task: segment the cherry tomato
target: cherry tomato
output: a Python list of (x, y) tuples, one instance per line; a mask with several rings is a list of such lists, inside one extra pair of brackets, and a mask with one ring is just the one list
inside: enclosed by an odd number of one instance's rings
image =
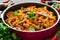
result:
[(34, 6), (29, 6), (29, 8), (32, 8)]
[(60, 2), (56, 2), (59, 4), (60, 4)]
[(60, 8), (57, 9), (57, 10), (59, 13), (60, 15)]
[(53, 35), (55, 36), (50, 40), (57, 40), (57, 35)]
[(48, 0), (41, 0), (41, 2), (46, 2)]

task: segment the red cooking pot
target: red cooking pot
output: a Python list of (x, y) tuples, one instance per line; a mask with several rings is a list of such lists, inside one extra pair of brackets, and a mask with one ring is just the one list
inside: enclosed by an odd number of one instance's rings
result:
[[(57, 28), (57, 24), (59, 21), (59, 15), (57, 11), (53, 8), (48, 5), (42, 3), (32, 2), (27, 2), (25, 3), (20, 3), (6, 8), (1, 15), (1, 17), (3, 21), (7, 26), (13, 30), (13, 32), (15, 32), (18, 36), (22, 38), (22, 40), (45, 40), (45, 38), (49, 37), (51, 35), (55, 32)], [(57, 18), (56, 17), (57, 20), (54, 25), (53, 25), (50, 27), (43, 30), (41, 30), (33, 32), (28, 32), (20, 30), (15, 29), (9, 26), (5, 21), (5, 20), (7, 17), (6, 18), (6, 13), (9, 11), (13, 11), (19, 9), (20, 9), (21, 6), (25, 7), (29, 6), (33, 6), (40, 7), (47, 6), (47, 9), (53, 12), (54, 12), (54, 14)]]

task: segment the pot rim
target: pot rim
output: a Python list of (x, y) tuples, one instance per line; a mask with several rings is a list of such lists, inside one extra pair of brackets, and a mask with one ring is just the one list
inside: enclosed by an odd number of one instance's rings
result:
[[(59, 21), (59, 12), (58, 14), (57, 10), (50, 6), (46, 4), (38, 2), (25, 2), (17, 4), (7, 7), (6, 9), (5, 9), (1, 15), (2, 21), (10, 28), (17, 31), (24, 32), (40, 32), (48, 30), (52, 28), (56, 25), (57, 25), (57, 24)], [(54, 9), (57, 14), (58, 18), (55, 24), (50, 27), (47, 28), (42, 30), (34, 31), (26, 31), (18, 30), (9, 26), (4, 20), (3, 16), (4, 18), (3, 14), (4, 16), (4, 14), (6, 11), (7, 10), (12, 7), (20, 4), (24, 4), (25, 3), (35, 3), (45, 5), (53, 9), (53, 11)]]

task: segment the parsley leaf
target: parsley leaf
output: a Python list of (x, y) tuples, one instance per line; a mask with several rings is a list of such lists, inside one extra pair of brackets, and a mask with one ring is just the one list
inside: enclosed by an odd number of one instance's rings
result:
[(32, 26), (30, 26), (30, 31), (35, 31), (35, 28)]
[(18, 11), (15, 11), (14, 14), (14, 16), (18, 16)]

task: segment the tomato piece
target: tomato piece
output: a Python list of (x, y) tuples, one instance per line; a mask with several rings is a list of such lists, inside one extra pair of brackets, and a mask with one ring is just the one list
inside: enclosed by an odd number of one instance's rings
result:
[(59, 8), (57, 10), (60, 14), (60, 8)]
[(49, 23), (51, 23), (51, 20), (48, 20)]
[(50, 40), (57, 40), (57, 35), (53, 35), (55, 36)]
[(30, 19), (30, 20), (28, 21), (33, 22), (35, 21)]
[(41, 2), (46, 2), (48, 0), (41, 0)]
[(39, 11), (36, 7), (35, 11)]
[(29, 8), (32, 8), (34, 6), (29, 6)]
[(59, 4), (60, 4), (60, 2), (56, 2)]

